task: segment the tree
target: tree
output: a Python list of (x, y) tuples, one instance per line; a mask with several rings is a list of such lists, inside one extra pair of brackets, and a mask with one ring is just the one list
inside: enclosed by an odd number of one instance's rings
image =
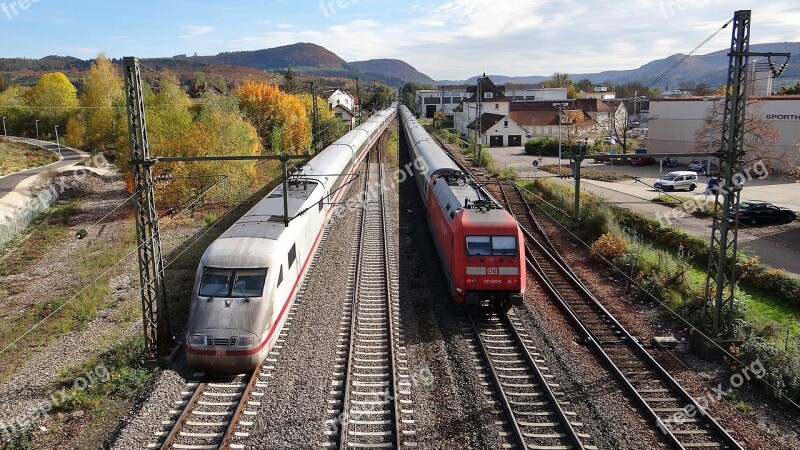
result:
[(617, 98), (633, 98), (637, 96), (653, 97), (657, 95), (658, 91), (651, 88), (646, 88), (641, 82), (631, 82), (617, 85), (615, 89)]
[(29, 134), (28, 129), (33, 128), (35, 134), (35, 120), (26, 100), (30, 95), (30, 89), (16, 85), (12, 85), (0, 94), (0, 115), (6, 116), (6, 126), (9, 133), (16, 135), (24, 135)]
[[(155, 156), (213, 156), (258, 155), (261, 147), (256, 129), (246, 121), (236, 104), (225, 97), (217, 97), (204, 100), (194, 121), (185, 129), (162, 141)], [(154, 174), (159, 178), (169, 180), (160, 184), (157, 193), (161, 203), (168, 206), (184, 205), (206, 192), (208, 196), (232, 199), (243, 195), (256, 177), (255, 161), (209, 161), (207, 162), (194, 162), (162, 164), (154, 166)]]
[(286, 153), (293, 154), (302, 154), (310, 146), (310, 129), (306, 110), (301, 100), (296, 96), (281, 92), (278, 86), (262, 82), (247, 81), (233, 92), (239, 98), (242, 111), (257, 131), (263, 143), (269, 143), (271, 151), (276, 154)]
[[(124, 113), (125, 101), (122, 77), (118, 74), (116, 68), (104, 54), (100, 54), (90, 68), (83, 81), (83, 91), (80, 97), (81, 104), (84, 108), (79, 118), (83, 123), (85, 133), (82, 140), (86, 149), (94, 151), (102, 151), (113, 145), (122, 137), (127, 135), (127, 120)], [(76, 132), (78, 127), (74, 126)]]
[(594, 84), (591, 80), (587, 79), (583, 79), (574, 84), (575, 88), (579, 91), (588, 92), (592, 92), (594, 88)]
[(566, 88), (573, 84), (568, 73), (563, 73), (555, 72), (548, 81), (546, 80), (542, 83), (544, 87), (549, 88)]
[[(329, 108), (326, 99), (318, 98), (317, 103), (318, 125), (319, 125), (318, 134), (318, 142), (322, 148), (326, 147), (342, 136), (347, 133), (347, 127), (342, 120), (334, 116), (333, 111)], [(299, 96), (308, 113), (309, 127), (313, 133), (313, 100), (311, 94), (303, 94)]]
[(416, 92), (419, 90), (434, 89), (434, 86), (428, 85), (424, 85), (414, 82), (410, 82), (405, 84), (400, 91), (400, 101), (406, 106), (414, 113), (416, 114), (420, 113), (416, 109)]
[(790, 87), (784, 86), (779, 89), (776, 94), (777, 95), (800, 95), (800, 81), (798, 81), (795, 85)]
[(8, 86), (3, 75), (3, 74), (0, 73), (0, 92), (2, 92), (6, 90)]
[(576, 89), (574, 85), (569, 85), (567, 88), (567, 98), (570, 99), (575, 99), (579, 98), (579, 94)]
[(293, 71), (289, 67), (284, 75), (283, 88), (284, 92), (292, 94), (297, 93), (300, 89), (299, 84), (296, 79)]
[(635, 105), (638, 99), (622, 100), (618, 106), (611, 114), (608, 126), (608, 130), (611, 136), (615, 137), (620, 144), (623, 154), (628, 153), (630, 149), (629, 146), (628, 132), (639, 125), (638, 118), (634, 117), (627, 112), (630, 110), (636, 110)]
[(76, 88), (69, 80), (66, 75), (60, 72), (44, 74), (30, 93), (29, 105), (37, 110), (36, 111), (41, 118), (41, 124), (48, 130), (58, 125), (64, 127), (68, 118), (79, 105)]
[(585, 125), (587, 117), (584, 111), (579, 109), (571, 110), (565, 110), (563, 111), (562, 134), (562, 144), (568, 148), (575, 149), (586, 134)]
[[(749, 100), (746, 107), (745, 128), (744, 134), (745, 164), (752, 164), (761, 160), (767, 168), (773, 169), (777, 167), (784, 167), (790, 150), (778, 150), (775, 146), (779, 141), (780, 135), (771, 122), (761, 118), (760, 100)], [(721, 140), (723, 130), (724, 98), (712, 103), (711, 107), (695, 137), (694, 150), (700, 152), (714, 152), (720, 150)]]
[(393, 91), (389, 87), (381, 85), (377, 87), (367, 103), (367, 107), (371, 108), (375, 110), (380, 110), (385, 108), (389, 106), (394, 98)]

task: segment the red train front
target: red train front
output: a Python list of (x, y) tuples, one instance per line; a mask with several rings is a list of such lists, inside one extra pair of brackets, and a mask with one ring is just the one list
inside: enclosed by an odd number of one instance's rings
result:
[(524, 242), (522, 233), (515, 219), (501, 207), (435, 143), (405, 107), (400, 107), (406, 141), (411, 150), (416, 170), (415, 177), (426, 208), (430, 227), (455, 301), (472, 306), (489, 306), (505, 311), (515, 304), (521, 304), (525, 289), (525, 275)]

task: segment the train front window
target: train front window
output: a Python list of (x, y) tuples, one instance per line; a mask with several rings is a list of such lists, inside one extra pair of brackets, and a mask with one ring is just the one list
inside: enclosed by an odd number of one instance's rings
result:
[(487, 236), (466, 236), (467, 252), (467, 256), (488, 256), (492, 254), (492, 248), (491, 237)]
[(267, 269), (240, 269), (236, 271), (231, 297), (261, 297), (263, 292)]
[(516, 237), (512, 236), (492, 236), (492, 254), (496, 256), (516, 256), (517, 252), (517, 248)]
[(229, 269), (221, 269), (206, 267), (203, 272), (201, 284), (198, 295), (206, 297), (213, 297), (228, 296), (230, 289), (233, 270)]
[(517, 241), (515, 236), (467, 236), (466, 240), (467, 246), (467, 256), (517, 256)]

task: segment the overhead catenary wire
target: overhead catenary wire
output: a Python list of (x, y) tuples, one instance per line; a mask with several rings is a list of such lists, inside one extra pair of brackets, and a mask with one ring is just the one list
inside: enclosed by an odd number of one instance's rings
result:
[[(540, 211), (544, 212), (555, 224), (584, 246), (593, 254), (600, 258), (613, 269), (638, 288), (640, 292), (653, 299), (682, 322), (690, 329), (703, 336), (717, 347), (724, 352), (725, 355), (743, 366), (747, 366), (741, 360), (707, 336), (687, 319), (682, 316), (664, 301), (642, 286), (622, 269), (606, 258), (594, 250), (591, 245), (584, 241), (571, 230), (561, 223), (544, 208), (539, 205), (534, 203)], [(767, 382), (763, 378), (760, 380), (770, 387), (780, 396), (800, 410), (800, 406), (776, 387)], [(539, 196), (521, 185), (520, 188), (539, 199)]]

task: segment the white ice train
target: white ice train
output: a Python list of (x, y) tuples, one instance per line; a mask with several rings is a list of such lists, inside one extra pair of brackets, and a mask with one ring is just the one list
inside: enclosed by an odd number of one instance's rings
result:
[(319, 153), (292, 177), (288, 192), (289, 226), (285, 227), (283, 219), (284, 207), (282, 185), (272, 191), (210, 245), (202, 256), (195, 279), (185, 340), (186, 359), (192, 368), (213, 373), (240, 373), (257, 367), (273, 347), (322, 236), (322, 232), (360, 164), (397, 113), (395, 105), (376, 114)]

